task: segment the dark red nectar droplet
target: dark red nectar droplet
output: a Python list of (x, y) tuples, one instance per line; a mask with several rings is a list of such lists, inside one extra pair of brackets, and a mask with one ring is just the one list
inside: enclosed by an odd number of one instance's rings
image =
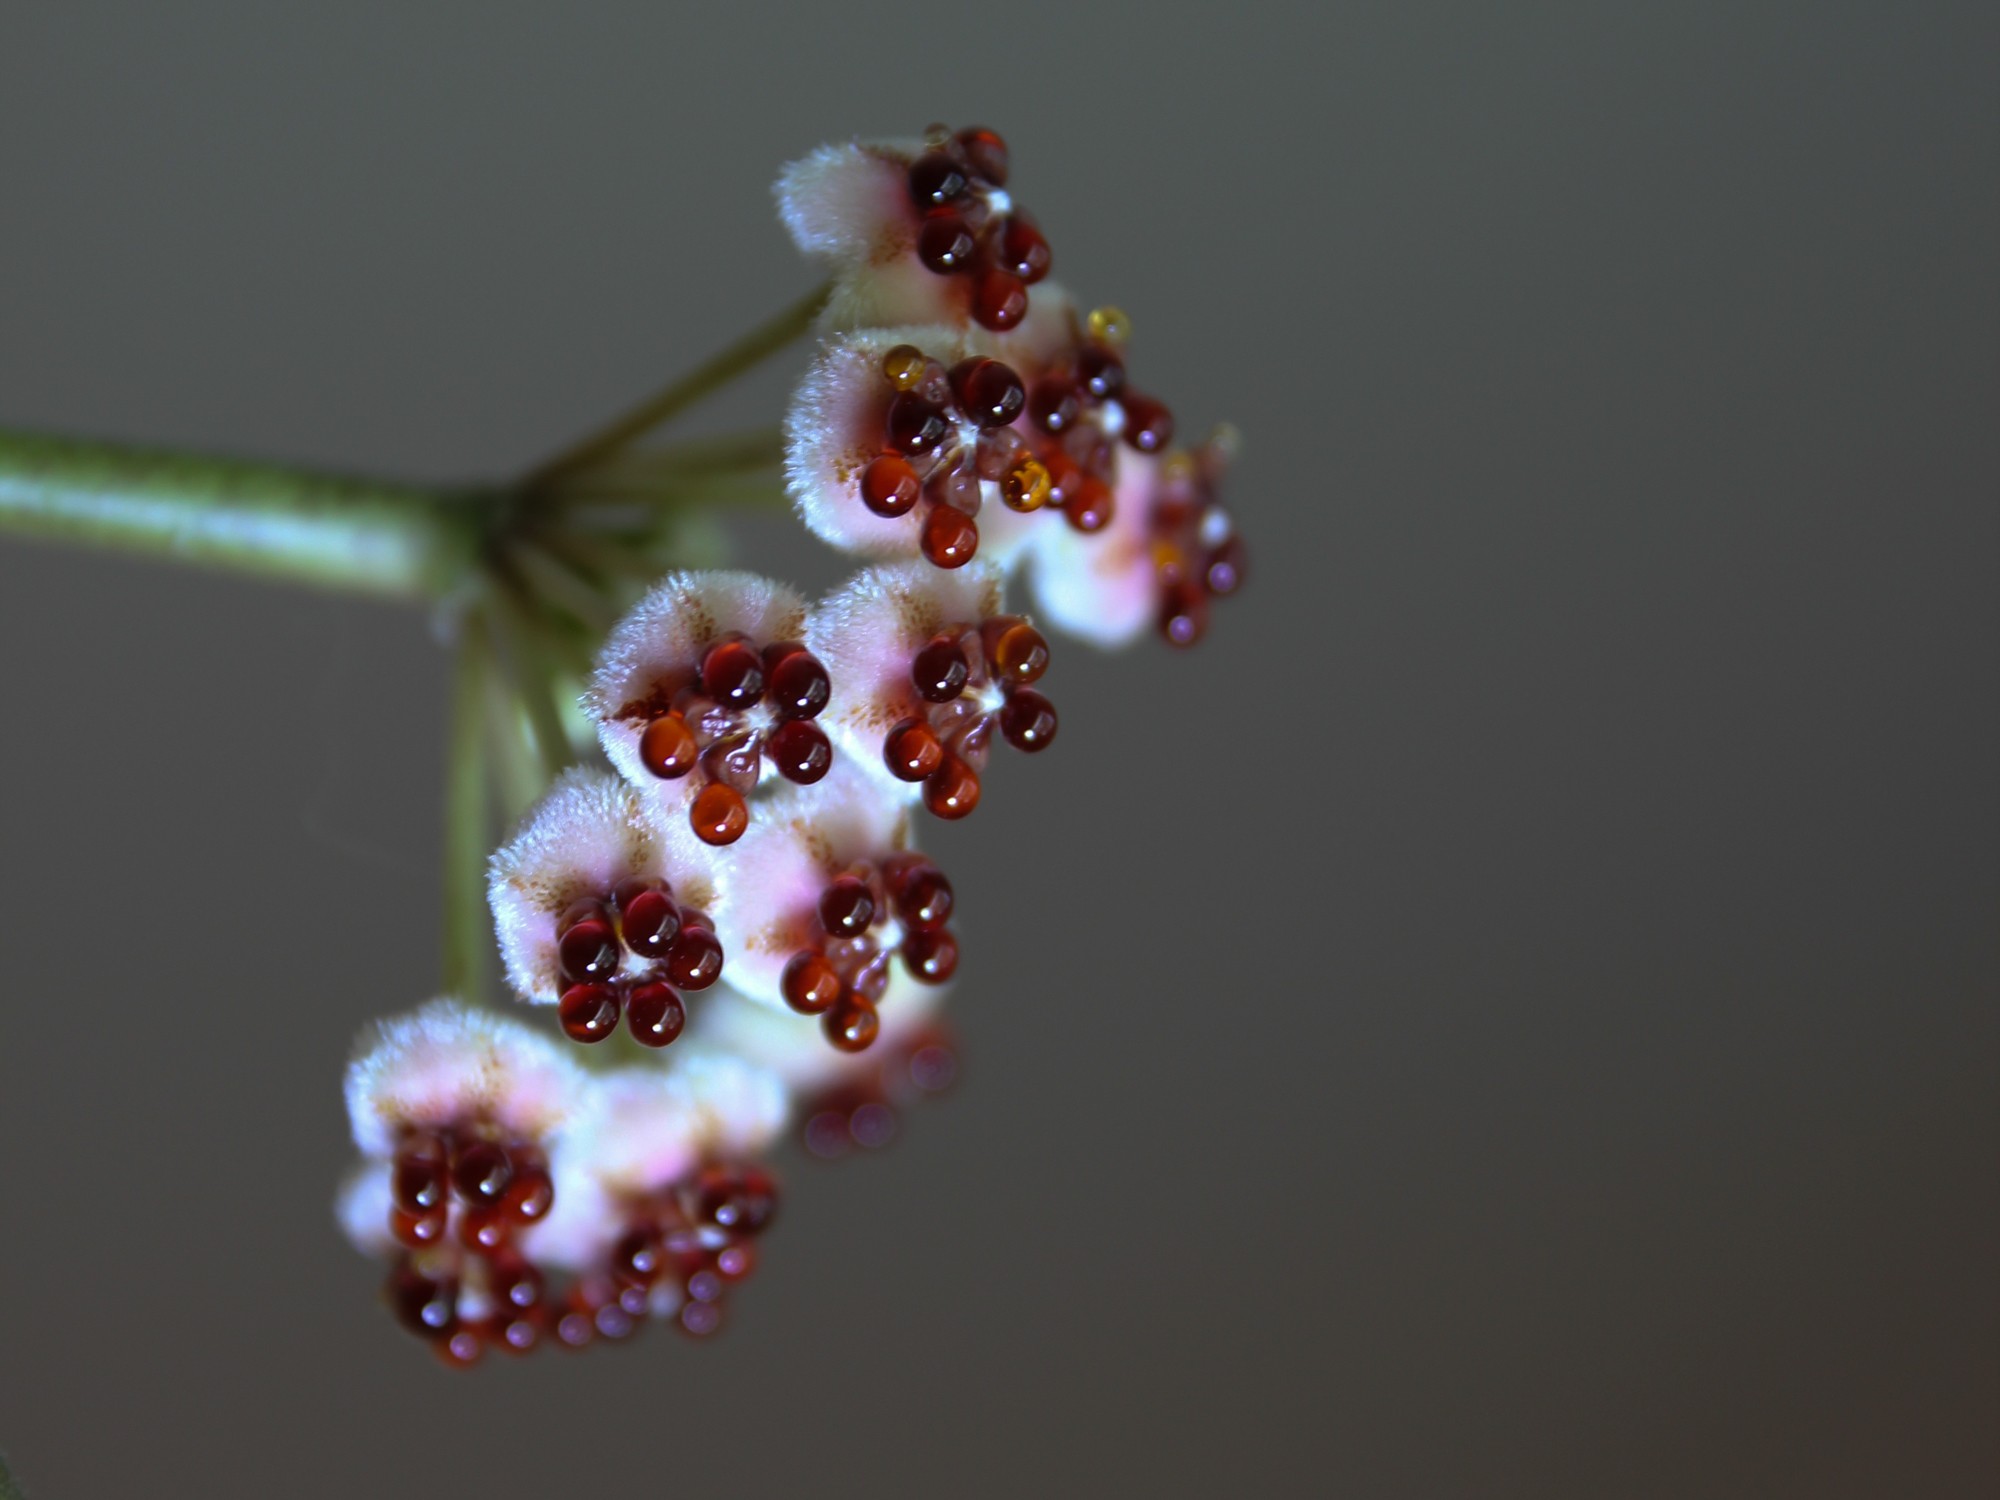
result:
[(981, 326), (994, 331), (1005, 331), (1016, 327), (1025, 315), (1029, 303), (1026, 288), (1021, 278), (1004, 270), (994, 269), (980, 274), (975, 284), (971, 314)]
[(841, 938), (856, 937), (867, 931), (875, 916), (875, 904), (866, 881), (852, 875), (841, 875), (831, 882), (820, 898), (818, 912), (821, 923), (829, 935)]
[(495, 1142), (475, 1141), (460, 1148), (452, 1167), (453, 1184), (459, 1194), (469, 1205), (486, 1206), (498, 1203), (503, 1197), (514, 1176), (514, 1165), (507, 1148)]
[(634, 1039), (649, 1047), (666, 1047), (676, 1040), (685, 1026), (686, 1012), (679, 995), (668, 985), (655, 982), (634, 987), (626, 1002), (627, 1025)]
[(693, 770), (699, 759), (699, 744), (692, 731), (679, 714), (665, 714), (653, 718), (641, 733), (638, 758), (651, 774), (662, 779), (678, 779)]
[(915, 507), (922, 492), (921, 479), (908, 461), (901, 456), (890, 454), (873, 459), (862, 472), (860, 483), (861, 498), (870, 511), (885, 518), (901, 517)]
[(762, 698), (765, 682), (762, 655), (745, 640), (728, 640), (715, 645), (704, 656), (701, 668), (701, 685), (705, 694), (726, 707), (741, 710), (754, 705)]
[(800, 648), (790, 652), (772, 666), (768, 673), (767, 700), (780, 715), (793, 719), (809, 719), (815, 717), (825, 708), (830, 697), (830, 678), (823, 664), (810, 651)]
[(959, 953), (957, 941), (949, 931), (941, 930), (912, 932), (905, 939), (902, 950), (905, 964), (912, 976), (926, 983), (943, 983), (951, 978), (958, 964)]
[(897, 910), (904, 923), (915, 930), (934, 930), (942, 927), (949, 921), (955, 905), (954, 891), (949, 881), (935, 866), (923, 865), (914, 870), (903, 885), (897, 897)]
[(832, 765), (833, 753), (829, 738), (817, 726), (804, 719), (791, 719), (780, 723), (766, 740), (765, 749), (781, 775), (796, 784), (805, 785), (816, 783), (827, 774)]
[(925, 780), (937, 771), (943, 763), (945, 752), (934, 730), (922, 720), (908, 719), (897, 724), (885, 738), (884, 759), (891, 772), (901, 780), (914, 782)]
[(781, 981), (781, 989), (788, 1006), (803, 1014), (820, 1014), (831, 1008), (839, 998), (844, 987), (830, 963), (818, 952), (800, 952), (788, 962)]
[(723, 946), (713, 932), (704, 927), (692, 925), (692, 914), (684, 912), (681, 932), (667, 951), (666, 968), (670, 983), (682, 990), (702, 990), (715, 983), (722, 973), (724, 962)]
[(926, 702), (941, 703), (957, 698), (963, 691), (969, 678), (969, 668), (955, 634), (945, 633), (934, 637), (917, 652), (912, 662), (911, 679), (918, 693)]
[(829, 1041), (839, 1050), (852, 1053), (866, 1050), (875, 1040), (879, 1032), (879, 1017), (874, 1005), (850, 994), (822, 1016), (822, 1028)]
[(571, 986), (560, 998), (558, 1010), (560, 1024), (569, 1038), (580, 1043), (594, 1043), (602, 1041), (614, 1031), (618, 1023), (620, 1007), (616, 991), (609, 984), (593, 983)]
[(680, 921), (678, 909), (670, 896), (658, 889), (644, 889), (630, 895), (620, 906), (620, 927), (624, 943), (633, 953), (643, 958), (656, 958), (662, 955), (679, 931)]
[(940, 768), (925, 782), (923, 795), (926, 807), (937, 817), (953, 820), (969, 815), (978, 805), (981, 790), (979, 776), (963, 760), (947, 754)]
[(964, 219), (955, 214), (942, 213), (926, 219), (919, 232), (917, 244), (918, 257), (927, 268), (936, 274), (951, 274), (965, 269), (970, 265), (977, 251), (977, 243)]
[(1058, 722), (1054, 707), (1046, 697), (1031, 689), (1022, 688), (1010, 693), (999, 715), (1002, 733), (1016, 748), (1032, 753), (1046, 748), (1055, 736)]
[(920, 545), (926, 559), (940, 568), (957, 568), (970, 561), (977, 551), (979, 536), (977, 525), (970, 516), (951, 505), (934, 504), (925, 518), (921, 532)]

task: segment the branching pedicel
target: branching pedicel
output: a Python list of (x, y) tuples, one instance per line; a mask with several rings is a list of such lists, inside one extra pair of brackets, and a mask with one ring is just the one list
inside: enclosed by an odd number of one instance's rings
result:
[[(186, 510), (168, 546), (210, 561), (436, 599), (460, 652), (447, 868), (447, 984), (454, 996), (375, 1029), (348, 1070), (347, 1103), (362, 1162), (340, 1196), (340, 1219), (356, 1246), (388, 1261), (387, 1301), (398, 1319), (453, 1365), (501, 1351), (622, 1339), (655, 1318), (711, 1334), (777, 1206), (764, 1159), (791, 1121), (820, 1157), (882, 1144), (909, 1103), (950, 1083), (957, 1060), (934, 1009), (960, 963), (953, 885), (915, 845), (923, 821), (974, 813), (995, 741), (1037, 755), (1057, 738), (1048, 641), (1007, 594), (1016, 581), (1055, 629), (1104, 647), (1124, 646), (1152, 626), (1178, 647), (1203, 635), (1211, 602), (1241, 582), (1242, 546), (1217, 499), (1229, 438), (1176, 450), (1172, 415), (1127, 376), (1127, 319), (1111, 307), (1085, 313), (1048, 277), (1049, 243), (1012, 200), (1007, 146), (993, 131), (932, 129), (920, 143), (825, 147), (782, 173), (779, 209), (797, 244), (831, 269), (826, 290), (518, 484), (437, 494), (0, 436), (0, 523), (159, 547), (162, 504)], [(835, 547), (876, 561), (817, 603), (753, 573), (691, 570), (702, 510), (761, 499), (781, 457), (785, 488), (807, 528)], [(636, 439), (809, 328), (823, 338), (781, 431), (637, 450)], [(509, 985), (523, 1002), (553, 1007), (563, 1039), (473, 1008), (486, 950), (479, 872), (495, 813), (517, 829), (486, 865), (484, 894)], [(610, 770), (571, 765), (593, 738)]]

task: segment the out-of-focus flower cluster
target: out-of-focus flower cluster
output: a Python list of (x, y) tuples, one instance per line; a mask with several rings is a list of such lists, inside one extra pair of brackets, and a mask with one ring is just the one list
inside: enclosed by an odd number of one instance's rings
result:
[(910, 1102), (950, 1084), (957, 1056), (933, 1013), (960, 962), (953, 885), (914, 839), (919, 824), (975, 811), (996, 740), (1036, 755), (1056, 738), (1048, 640), (1009, 594), (1017, 586), (1057, 631), (1108, 648), (1156, 629), (1174, 645), (1192, 645), (1243, 574), (1242, 547), (1218, 496), (1229, 439), (1176, 448), (1173, 415), (1127, 375), (1128, 320), (1108, 306), (1087, 313), (1051, 279), (1049, 242), (1011, 196), (1008, 149), (993, 131), (932, 129), (920, 142), (825, 147), (784, 171), (779, 211), (797, 243), (831, 271), (820, 346), (784, 424), (786, 486), (807, 528), (872, 563), (818, 602), (749, 572), (681, 572), (663, 579), (605, 638), (582, 700), (610, 770), (574, 769), (555, 782), (490, 864), (489, 901), (508, 983), (524, 1002), (553, 1007), (564, 1041), (446, 1000), (377, 1031), (349, 1069), (348, 1107), (363, 1162), (341, 1197), (341, 1219), (358, 1247), (389, 1260), (388, 1299), (399, 1320), (456, 1364), (484, 1352), (621, 1339), (654, 1318), (712, 1333), (777, 1207), (777, 1186), (762, 1160), (789, 1125), (825, 1158), (884, 1144)]

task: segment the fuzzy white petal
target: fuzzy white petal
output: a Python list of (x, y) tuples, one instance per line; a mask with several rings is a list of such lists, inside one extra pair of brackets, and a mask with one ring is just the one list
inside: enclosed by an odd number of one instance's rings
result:
[(852, 577), (815, 607), (807, 627), (807, 643), (829, 672), (832, 696), (820, 719), (842, 757), (868, 769), (892, 796), (909, 803), (920, 795), (922, 785), (895, 780), (882, 761), (883, 740), (888, 730), (904, 718), (923, 715), (928, 706), (917, 694), (910, 674), (913, 658), (932, 636), (948, 626), (976, 624), (1002, 611), (1004, 574), (997, 565), (976, 561), (958, 570), (940, 570), (922, 561), (871, 567)]
[(390, 1214), (393, 1206), (392, 1167), (388, 1159), (371, 1158), (354, 1169), (343, 1183), (336, 1201), (336, 1217), (352, 1245), (365, 1255), (378, 1256), (390, 1253), (397, 1247), (389, 1228)]
[(609, 773), (577, 768), (565, 773), (531, 812), (513, 838), (494, 855), (489, 870), (489, 899), (509, 983), (525, 998), (536, 1003), (555, 1003), (563, 987), (558, 949), (558, 921), (566, 909), (579, 899), (606, 899), (619, 882), (631, 878), (666, 881), (679, 903), (705, 909), (717, 900), (723, 856), (695, 837), (684, 817), (655, 818), (639, 790)]
[(365, 1155), (388, 1156), (405, 1128), (438, 1128), (476, 1119), (492, 1122), (514, 1140), (546, 1141), (577, 1121), (590, 1107), (586, 1076), (555, 1042), (526, 1027), (449, 1000), (438, 1000), (409, 1015), (375, 1025), (365, 1036), (346, 1074), (345, 1095), (355, 1142)]
[(1028, 548), (1027, 577), (1038, 608), (1047, 621), (1065, 634), (1110, 649), (1130, 643), (1149, 627), (1158, 613), (1157, 583), (1151, 549), (1151, 519), (1159, 485), (1159, 460), (1121, 449), (1111, 522), (1099, 533), (1084, 535), (1062, 522), (1037, 529)]
[(585, 709), (597, 722), (600, 741), (611, 764), (658, 803), (663, 815), (686, 806), (701, 782), (696, 774), (665, 782), (647, 772), (639, 756), (639, 741), (650, 716), (642, 706), (664, 688), (670, 691), (694, 680), (706, 650), (727, 635), (741, 633), (758, 646), (802, 638), (807, 610), (805, 598), (789, 586), (749, 572), (715, 570), (674, 573), (662, 580), (619, 623), (606, 639), (584, 697)]

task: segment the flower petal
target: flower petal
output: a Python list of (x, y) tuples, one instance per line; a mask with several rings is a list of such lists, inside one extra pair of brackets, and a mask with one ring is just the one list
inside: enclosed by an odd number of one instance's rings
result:
[(1112, 518), (1102, 531), (1087, 536), (1064, 524), (1037, 528), (1029, 546), (1026, 575), (1038, 608), (1055, 627), (1069, 635), (1101, 647), (1114, 648), (1130, 643), (1145, 631), (1157, 613), (1158, 593), (1151, 547), (1152, 516), (1158, 490), (1159, 460), (1143, 454), (1120, 452)]

